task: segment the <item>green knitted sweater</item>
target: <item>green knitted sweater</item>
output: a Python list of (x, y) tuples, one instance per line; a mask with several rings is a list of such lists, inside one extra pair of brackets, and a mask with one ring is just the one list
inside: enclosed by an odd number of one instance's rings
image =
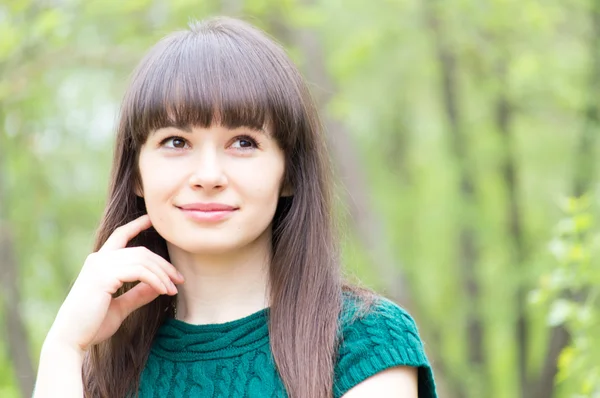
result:
[[(139, 398), (190, 397), (239, 397), (258, 398), (287, 397), (282, 381), (276, 370), (269, 344), (268, 325), (269, 308), (267, 308), (240, 319), (220, 324), (193, 325), (174, 319), (168, 319), (159, 329), (140, 381)], [(414, 321), (405, 311), (387, 299), (380, 297), (366, 314), (357, 312), (356, 301), (344, 294), (344, 307), (340, 319), (340, 342), (334, 377), (334, 397), (339, 398), (351, 388), (367, 378), (387, 368), (402, 365), (418, 367), (419, 398), (436, 398), (433, 375)]]

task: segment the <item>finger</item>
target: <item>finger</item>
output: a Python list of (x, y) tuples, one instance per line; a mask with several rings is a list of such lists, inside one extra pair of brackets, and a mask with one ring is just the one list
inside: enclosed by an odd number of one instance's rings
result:
[(142, 282), (137, 285), (122, 295), (112, 301), (109, 310), (115, 310), (120, 319), (120, 323), (132, 313), (132, 312), (156, 299), (161, 294), (154, 287), (148, 284)]
[(161, 278), (148, 268), (140, 263), (122, 267), (119, 270), (117, 277), (120, 282), (134, 282), (139, 281), (151, 285), (154, 289), (162, 294), (168, 294), (169, 292), (166, 285), (162, 282)]
[[(141, 264), (149, 269), (156, 275), (160, 278), (162, 282), (167, 288), (170, 294), (177, 294), (177, 289), (168, 273), (169, 272), (174, 273), (168, 268), (174, 269), (174, 267), (168, 263), (165, 265), (159, 261), (160, 256), (156, 255), (152, 255), (151, 251), (146, 251), (139, 259), (141, 262)], [(177, 271), (173, 272), (177, 275)], [(166, 263), (166, 261), (162, 260)]]
[(184, 278), (182, 274), (178, 272), (174, 265), (169, 262), (159, 255), (146, 248), (143, 248), (144, 253), (141, 254), (150, 261), (151, 261), (158, 266), (167, 273), (167, 274), (173, 282), (180, 283), (184, 283)]
[(145, 247), (129, 247), (131, 248), (119, 249), (130, 258), (129, 263), (140, 263), (149, 268), (158, 276), (160, 277), (162, 281), (169, 289), (171, 294), (176, 294), (177, 292), (176, 288), (174, 285), (173, 280), (179, 283), (183, 283), (183, 279), (172, 264), (171, 264), (163, 258)]
[(115, 229), (104, 244), (99, 251), (115, 250), (125, 248), (128, 242), (144, 230), (150, 227), (152, 224), (149, 216), (146, 214), (130, 222)]

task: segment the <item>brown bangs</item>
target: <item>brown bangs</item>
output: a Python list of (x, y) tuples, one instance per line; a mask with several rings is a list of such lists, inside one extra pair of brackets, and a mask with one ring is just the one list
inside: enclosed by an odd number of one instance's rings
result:
[(134, 74), (129, 90), (124, 99), (122, 120), (136, 145), (143, 145), (150, 131), (169, 126), (181, 128), (193, 126), (207, 128), (213, 125), (235, 128), (242, 126), (262, 130), (268, 123), (274, 128), (276, 140), (288, 147), (301, 118), (302, 110), (298, 90), (290, 89), (294, 84), (295, 76), (281, 76), (281, 65), (275, 66), (282, 57), (265, 50), (262, 54), (251, 36), (237, 37), (230, 32), (215, 30), (214, 25), (209, 34), (197, 34), (193, 26), (191, 31), (177, 32), (163, 39), (146, 57)]

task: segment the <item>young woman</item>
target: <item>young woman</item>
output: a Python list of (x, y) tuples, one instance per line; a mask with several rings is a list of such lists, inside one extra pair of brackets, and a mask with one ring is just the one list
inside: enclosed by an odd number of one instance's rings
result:
[(316, 111), (303, 79), (282, 48), (257, 29), (244, 22), (227, 18), (213, 18), (166, 37), (150, 50), (136, 70), (122, 103), (108, 203), (100, 226), (95, 251), (86, 260), (43, 345), (34, 397), (275, 397), (312, 398), (409, 397), (431, 398), (436, 396), (432, 372), (415, 324), (407, 313), (387, 299), (343, 283), (333, 226), (330, 166)]

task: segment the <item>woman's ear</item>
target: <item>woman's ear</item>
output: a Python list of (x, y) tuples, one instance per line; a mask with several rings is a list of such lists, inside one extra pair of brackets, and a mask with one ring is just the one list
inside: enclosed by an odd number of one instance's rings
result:
[(285, 183), (282, 188), (280, 195), (280, 197), (290, 197), (294, 195), (294, 191), (292, 186), (288, 183)]
[(133, 190), (136, 196), (143, 198), (143, 196), (144, 198), (142, 185), (140, 180), (137, 176), (133, 178)]

